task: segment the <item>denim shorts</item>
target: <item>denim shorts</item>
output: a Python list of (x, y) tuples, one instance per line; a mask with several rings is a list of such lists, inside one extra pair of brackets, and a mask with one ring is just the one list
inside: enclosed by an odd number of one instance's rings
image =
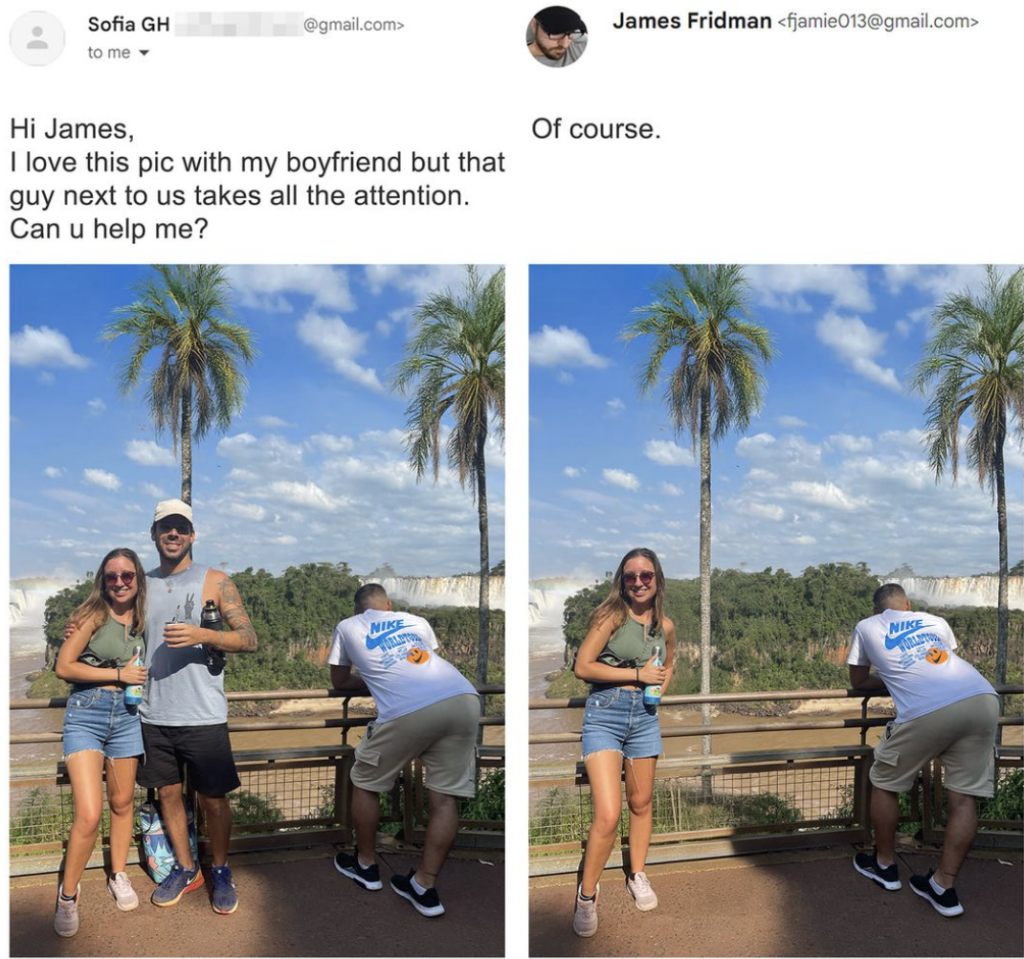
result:
[(89, 688), (73, 688), (68, 698), (63, 727), (63, 749), (65, 759), (75, 753), (90, 750), (101, 752), (108, 760), (141, 756), (144, 750), (138, 707), (124, 703), (124, 691), (93, 687)]
[(591, 754), (608, 750), (619, 752), (627, 759), (634, 759), (659, 756), (663, 751), (657, 707), (643, 702), (643, 691), (614, 686), (592, 692), (586, 702), (582, 733), (582, 752), (584, 760)]

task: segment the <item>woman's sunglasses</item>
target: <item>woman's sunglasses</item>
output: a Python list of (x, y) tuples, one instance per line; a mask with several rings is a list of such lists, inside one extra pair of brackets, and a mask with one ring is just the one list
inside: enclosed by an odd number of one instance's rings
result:
[(643, 571), (638, 574), (631, 571), (623, 573), (623, 578), (626, 585), (631, 586), (639, 579), (641, 583), (645, 586), (649, 585), (654, 579), (655, 575), (653, 571)]
[(104, 574), (104, 580), (107, 586), (111, 586), (116, 585), (119, 579), (127, 586), (131, 585), (136, 576), (135, 572), (124, 572), (120, 573), (113, 572)]

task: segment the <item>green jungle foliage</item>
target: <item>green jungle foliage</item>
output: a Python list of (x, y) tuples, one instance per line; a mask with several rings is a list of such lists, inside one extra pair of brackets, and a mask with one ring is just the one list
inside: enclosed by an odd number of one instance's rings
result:
[[(325, 665), (336, 623), (354, 613), (353, 597), (360, 584), (347, 565), (322, 562), (290, 567), (277, 577), (262, 569), (255, 572), (250, 568), (232, 575), (260, 641), (256, 653), (227, 656), (224, 687), (229, 691), (326, 688), (330, 685), (329, 668)], [(474, 680), (479, 611), (472, 607), (405, 608), (426, 618), (435, 630), (443, 657), (456, 666), (469, 680)], [(72, 612), (87, 597), (91, 583), (86, 581), (59, 592), (47, 601), (44, 617), (47, 665), (52, 666), (62, 643), (65, 625)], [(490, 620), (490, 645), (489, 682), (499, 684), (504, 682), (504, 612), (492, 609)], [(37, 689), (34, 683), (29, 696), (61, 696), (67, 693), (68, 686), (51, 676)], [(503, 696), (488, 698), (488, 713), (501, 713)]]
[[(712, 693), (762, 690), (838, 688), (849, 686), (845, 658), (853, 625), (871, 613), (873, 593), (880, 583), (865, 564), (833, 563), (807, 568), (800, 577), (769, 568), (755, 573), (715, 569), (712, 574)], [(697, 694), (700, 688), (699, 647), (699, 579), (666, 581), (664, 609), (676, 627), (675, 674), (666, 694)], [(960, 653), (991, 680), (994, 676), (997, 612), (994, 608), (931, 609), (948, 620), (958, 638)], [(566, 600), (564, 634), (571, 649), (576, 651), (586, 635), (591, 612), (607, 597), (608, 582), (585, 589)], [(1024, 629), (1022, 612), (1010, 610), (1008, 682), (1020, 682)], [(576, 679), (568, 668), (552, 683), (547, 695), (555, 697), (586, 695), (588, 685)], [(915, 602), (913, 607), (926, 610), (926, 604)]]

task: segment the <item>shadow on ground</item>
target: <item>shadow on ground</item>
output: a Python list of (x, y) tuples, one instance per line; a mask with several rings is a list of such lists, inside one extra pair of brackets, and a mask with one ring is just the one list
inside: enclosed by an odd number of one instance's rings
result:
[(335, 871), (332, 860), (334, 849), (321, 847), (289, 862), (231, 863), (239, 896), (239, 909), (229, 917), (212, 913), (207, 887), (190, 894), (173, 908), (160, 909), (147, 902), (154, 884), (138, 870), (131, 877), (142, 901), (137, 910), (120, 914), (105, 887), (105, 877), (93, 870), (82, 883), (80, 932), (72, 939), (59, 939), (52, 930), (56, 883), (54, 876), (13, 881), (10, 896), (11, 957), (47, 956), (204, 957), (227, 956), (499, 956), (504, 954), (504, 865), (499, 861), (490, 866), (473, 859), (449, 859), (437, 885), (447, 915), (433, 920), (420, 916), (409, 903), (392, 892), (387, 881), (393, 873), (404, 874), (415, 864), (415, 857), (388, 852), (381, 856), (382, 891), (368, 892)]
[(656, 911), (638, 912), (627, 893), (622, 872), (605, 872), (601, 885), (598, 933), (591, 939), (580, 939), (572, 933), (573, 876), (535, 880), (531, 890), (530, 956), (772, 956), (776, 957), (985, 956), (1020, 957), (1024, 952), (1024, 886), (1020, 853), (986, 854), (986, 858), (970, 858), (963, 867), (957, 889), (966, 912), (956, 919), (945, 919), (910, 889), (907, 880), (912, 873), (924, 873), (938, 862), (937, 855), (916, 851), (899, 853), (902, 890), (889, 893), (856, 872), (852, 865), (854, 847), (813, 852), (654, 866), (648, 872), (660, 900)]

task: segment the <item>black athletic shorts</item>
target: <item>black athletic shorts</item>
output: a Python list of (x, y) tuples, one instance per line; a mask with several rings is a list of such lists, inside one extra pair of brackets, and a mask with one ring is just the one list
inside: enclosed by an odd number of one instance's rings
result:
[(145, 756), (138, 767), (137, 781), (144, 788), (156, 788), (183, 782), (183, 771), (187, 771), (189, 785), (200, 794), (213, 798), (220, 798), (240, 786), (231, 748), (227, 724), (194, 726), (166, 726), (142, 723)]

